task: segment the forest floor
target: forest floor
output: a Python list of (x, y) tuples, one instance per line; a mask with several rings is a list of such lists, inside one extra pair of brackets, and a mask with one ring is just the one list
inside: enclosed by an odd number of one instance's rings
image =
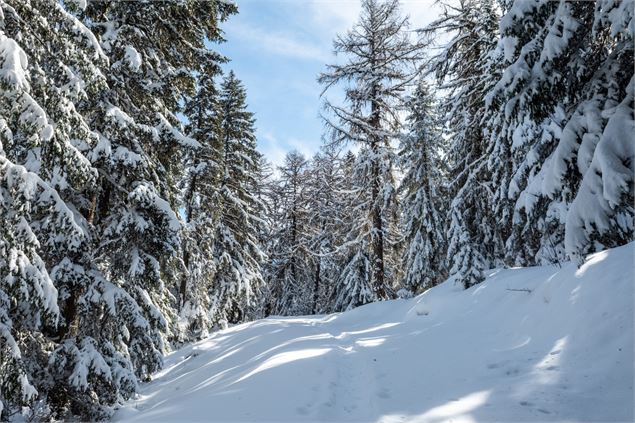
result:
[(140, 395), (117, 412), (114, 420), (155, 421), (283, 422), (342, 421), (386, 422), (596, 421), (633, 421), (634, 338), (633, 303), (635, 244), (592, 255), (580, 269), (574, 264), (490, 271), (487, 281), (466, 291), (450, 280), (413, 299), (370, 304), (345, 313), (322, 316), (287, 318), (270, 318), (236, 326), (214, 334), (209, 338), (168, 355), (165, 368), (141, 388)]

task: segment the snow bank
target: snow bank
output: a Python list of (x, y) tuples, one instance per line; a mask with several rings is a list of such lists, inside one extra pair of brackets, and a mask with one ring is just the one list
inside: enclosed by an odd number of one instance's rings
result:
[(214, 334), (208, 339), (173, 353), (166, 361), (166, 368), (155, 376), (154, 381), (142, 387), (140, 396), (117, 412), (115, 419), (137, 421), (364, 421), (383, 422), (564, 421), (633, 421), (633, 263), (635, 244), (591, 255), (580, 269), (570, 263), (560, 268), (552, 266), (491, 271), (485, 282), (465, 291), (450, 280), (414, 299), (371, 304), (346, 313), (317, 317), (271, 318), (237, 326)]

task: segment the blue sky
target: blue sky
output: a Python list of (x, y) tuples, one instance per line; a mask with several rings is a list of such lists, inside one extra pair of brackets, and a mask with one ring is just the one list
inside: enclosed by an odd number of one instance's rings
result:
[[(332, 42), (336, 34), (343, 33), (353, 25), (357, 19), (360, 8), (360, 0), (237, 0), (240, 12), (223, 24), (227, 42), (216, 48), (232, 60), (224, 68), (233, 69), (246, 86), (250, 110), (256, 114), (259, 149), (275, 165), (281, 164), (286, 152), (295, 149), (310, 157), (320, 148), (323, 128), (319, 115), (321, 101), (319, 97), (321, 89), (316, 80), (318, 74), (325, 69), (326, 63), (333, 63)], [(435, 17), (433, 0), (403, 0), (403, 11), (410, 15), (413, 26), (421, 26)]]

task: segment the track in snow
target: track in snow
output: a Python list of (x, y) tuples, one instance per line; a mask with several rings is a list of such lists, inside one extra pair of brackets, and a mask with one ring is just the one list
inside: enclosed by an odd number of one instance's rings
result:
[(412, 300), (400, 300), (368, 305), (346, 313), (325, 316), (290, 318), (271, 318), (233, 327), (174, 353), (166, 359), (166, 368), (141, 389), (140, 396), (117, 413), (115, 419), (138, 421), (215, 421), (222, 422), (255, 421), (297, 422), (330, 421), (400, 422), (545, 421), (633, 421), (633, 256), (635, 249), (633, 244), (594, 255), (579, 269), (571, 263), (560, 268), (552, 266), (494, 271), (484, 283), (465, 291), (449, 281)]

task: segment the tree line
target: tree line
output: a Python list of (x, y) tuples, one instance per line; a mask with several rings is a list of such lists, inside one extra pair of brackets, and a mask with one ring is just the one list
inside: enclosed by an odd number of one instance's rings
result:
[(327, 92), (338, 83), (346, 98), (338, 104), (324, 98), (324, 120), (327, 131), (323, 151), (308, 163), (295, 152), (287, 156), (278, 184), (293, 187), (291, 195), (275, 202), (283, 213), (274, 221), (283, 227), (273, 236), (273, 259), (266, 277), (278, 304), (276, 313), (294, 314), (299, 303), (303, 312), (339, 311), (373, 301), (416, 294), (450, 277), (467, 288), (483, 281), (487, 268), (555, 264), (568, 260), (581, 262), (587, 254), (633, 241), (633, 161), (635, 148), (633, 114), (633, 13), (630, 2), (464, 0), (443, 2), (441, 16), (423, 28), (411, 28), (397, 0), (363, 1), (360, 19), (353, 29), (335, 40), (334, 49), (342, 59), (318, 77)]

